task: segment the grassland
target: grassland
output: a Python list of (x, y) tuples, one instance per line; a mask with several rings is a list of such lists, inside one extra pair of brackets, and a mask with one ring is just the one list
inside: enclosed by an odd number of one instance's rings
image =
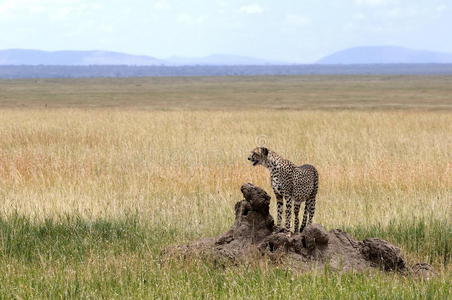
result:
[(9, 80), (0, 80), (0, 107), (21, 108), (107, 108), (153, 110), (256, 110), (266, 109), (277, 110), (390, 110), (398, 109), (437, 110), (451, 110), (452, 76), (267, 76), (257, 77), (189, 77), (167, 78), (135, 78), (61, 79)]
[[(451, 131), (452, 77), (311, 77), (97, 79), (0, 81), (0, 296), (7, 298), (225, 298), (248, 297), (334, 299), (365, 298), (446, 298), (451, 292), (452, 186)], [(440, 276), (429, 281), (376, 272), (365, 274), (338, 274), (327, 269), (301, 274), (261, 262), (249, 266), (224, 269), (203, 261), (161, 263), (159, 252), (167, 246), (224, 232), (233, 221), (232, 206), (241, 198), (239, 187), (243, 182), (252, 182), (270, 190), (267, 171), (252, 167), (245, 161), (249, 150), (262, 143), (294, 161), (316, 164), (321, 180), (315, 221), (329, 228), (343, 228), (360, 238), (378, 236), (401, 246), (410, 262), (432, 262)]]

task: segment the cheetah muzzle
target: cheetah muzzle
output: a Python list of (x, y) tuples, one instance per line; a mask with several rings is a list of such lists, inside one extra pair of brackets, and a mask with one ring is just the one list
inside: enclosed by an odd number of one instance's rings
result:
[(248, 160), (252, 163), (252, 166), (256, 166), (259, 162), (260, 161), (251, 156), (247, 158), (249, 159)]

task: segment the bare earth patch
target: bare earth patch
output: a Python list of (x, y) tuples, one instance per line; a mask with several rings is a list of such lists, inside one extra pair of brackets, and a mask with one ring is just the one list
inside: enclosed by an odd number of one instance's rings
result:
[(328, 232), (319, 224), (308, 225), (302, 233), (294, 235), (281, 228), (274, 225), (274, 221), (269, 212), (270, 197), (263, 189), (248, 183), (240, 187), (245, 198), (235, 204), (235, 221), (231, 229), (219, 237), (201, 239), (186, 245), (176, 246), (165, 250), (163, 255), (167, 258), (176, 257), (187, 259), (197, 256), (206, 259), (213, 259), (217, 262), (228, 261), (234, 264), (249, 263), (252, 258), (261, 257), (275, 263), (286, 265), (302, 270), (306, 270), (316, 266), (323, 266), (327, 263), (331, 269), (363, 271), (373, 268), (378, 268), (384, 271), (395, 271), (405, 274), (411, 274), (427, 278), (434, 276), (435, 272), (430, 264), (418, 263), (410, 267), (402, 255), (400, 248), (384, 240), (377, 238), (371, 238), (359, 241), (340, 229), (335, 229)]

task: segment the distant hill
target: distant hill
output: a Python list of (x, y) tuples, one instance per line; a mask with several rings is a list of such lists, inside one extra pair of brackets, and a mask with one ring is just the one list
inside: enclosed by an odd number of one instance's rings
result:
[(390, 64), (407, 63), (411, 64), (434, 63), (452, 63), (452, 53), (447, 53), (409, 49), (407, 48), (391, 46), (373, 46), (369, 47), (355, 47), (339, 51), (325, 57), (316, 62), (319, 64)]
[(173, 66), (190, 65), (248, 65), (256, 65), (283, 64), (276, 62), (242, 56), (217, 54), (199, 58), (179, 57), (174, 57), (167, 59), (159, 59), (149, 56), (141, 56), (109, 51), (48, 51), (20, 49), (12, 49), (8, 50), (0, 50), (0, 65), (66, 65), (73, 66), (96, 65), (131, 65), (142, 66), (165, 65)]
[(159, 65), (164, 63), (161, 60), (148, 56), (133, 55), (109, 51), (45, 51), (37, 50), (15, 49), (11, 49), (9, 50), (0, 50), (0, 65), (80, 65), (78, 66), (87, 65)]

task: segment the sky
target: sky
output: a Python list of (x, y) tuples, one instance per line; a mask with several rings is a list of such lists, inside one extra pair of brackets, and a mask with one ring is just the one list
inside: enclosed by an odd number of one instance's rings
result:
[(107, 50), (165, 58), (174, 56), (199, 57), (215, 54), (227, 54), (248, 56), (283, 62), (310, 63), (336, 51), (355, 46), (390, 45), (452, 53), (452, 0), (263, 0), (259, 1), (245, 0), (87, 0), (0, 0), (0, 49), (83, 50)]

